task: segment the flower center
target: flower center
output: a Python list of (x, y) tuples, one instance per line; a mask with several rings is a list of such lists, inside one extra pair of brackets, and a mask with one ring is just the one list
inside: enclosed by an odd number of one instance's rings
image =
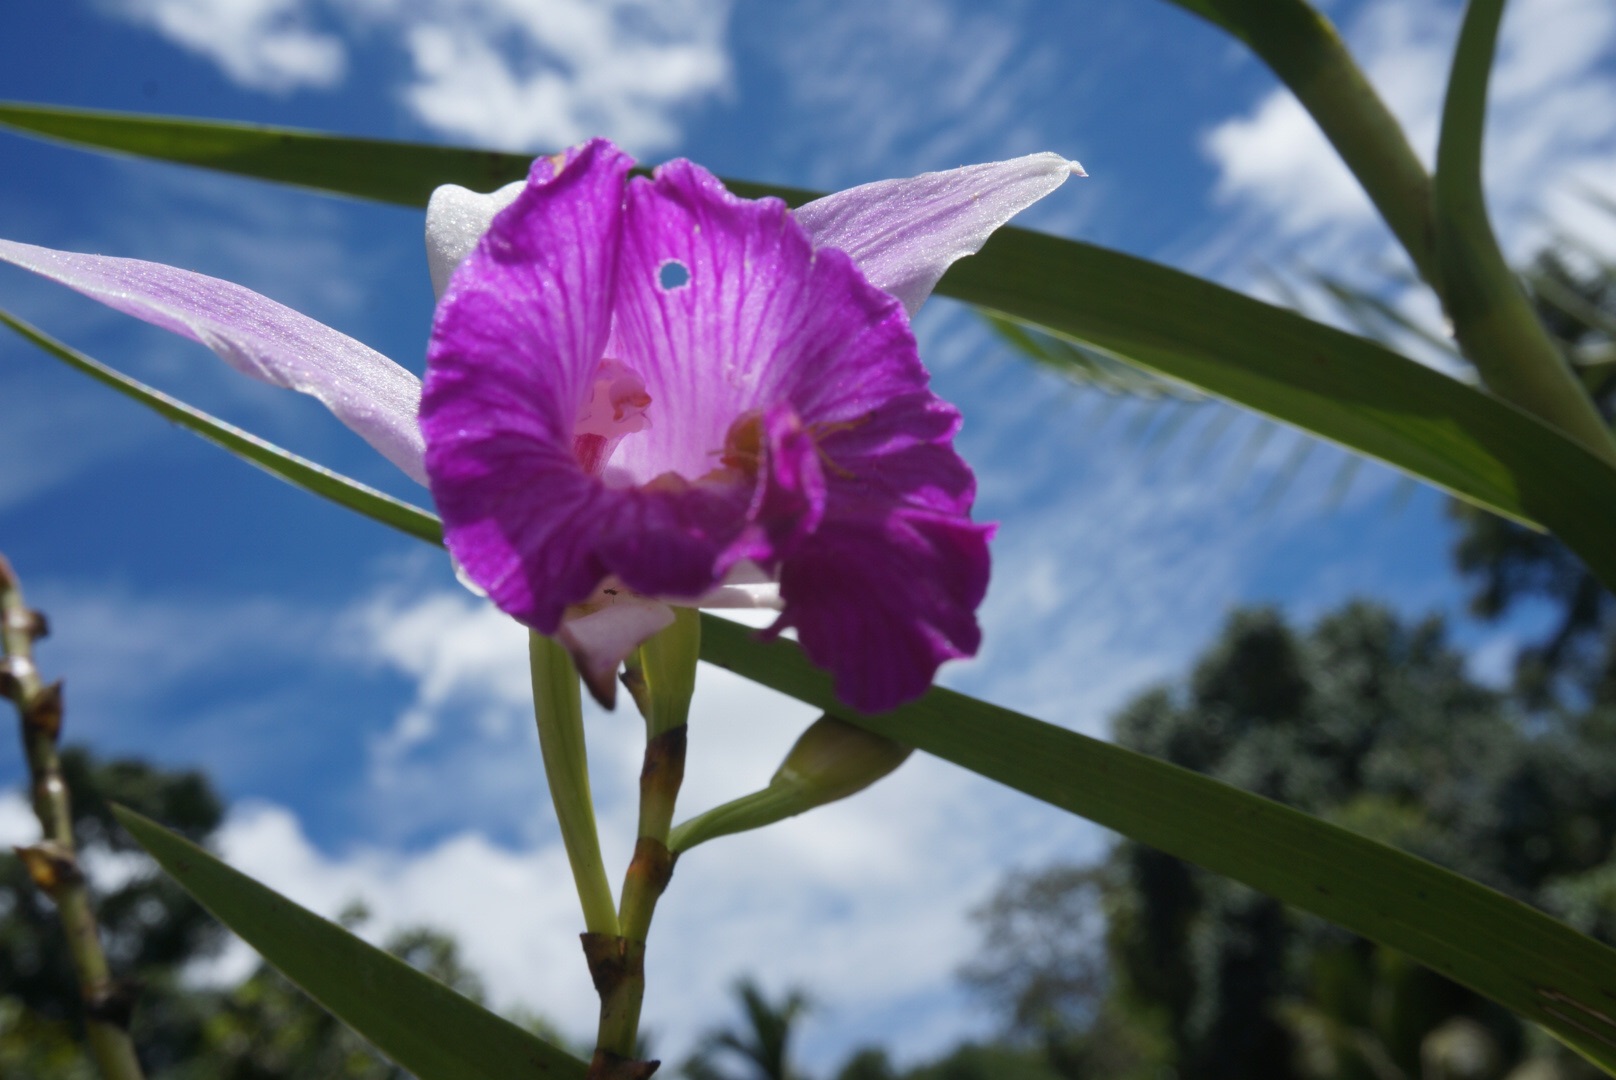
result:
[(623, 437), (646, 429), (652, 423), (645, 413), (652, 401), (639, 375), (615, 359), (607, 358), (601, 362), (590, 394), (581, 407), (575, 422), (573, 450), (579, 464), (591, 475), (599, 476)]
[[(722, 466), (741, 472), (749, 478), (755, 477), (761, 461), (764, 437), (763, 430), (764, 415), (761, 411), (753, 410), (742, 414), (729, 428), (723, 449), (718, 452)], [(823, 467), (841, 478), (851, 478), (853, 474), (833, 460), (819, 442), (828, 435), (855, 429), (863, 424), (867, 418), (861, 418), (850, 421), (820, 422), (806, 425), (805, 430)]]

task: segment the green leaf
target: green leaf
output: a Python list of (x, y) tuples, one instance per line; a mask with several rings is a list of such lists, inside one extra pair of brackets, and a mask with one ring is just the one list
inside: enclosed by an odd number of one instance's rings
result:
[(1608, 1069), (1616, 1068), (1616, 951), (1510, 898), (1430, 863), (1318, 819), (1185, 769), (943, 689), (934, 689), (915, 703), (873, 718), (850, 713), (834, 696), (829, 679), (790, 642), (760, 643), (744, 626), (704, 615), (703, 659), (837, 715), (880, 735), (919, 749), (1246, 885), (1398, 950), (1548, 1029)]
[(1616, 472), (1560, 431), (1509, 404), (1369, 341), (1164, 266), (1089, 245), (1008, 227), (997, 232), (979, 255), (956, 263), (937, 290), (1006, 316), (1071, 337), (1389, 464), (1492, 511), (1553, 529), (1607, 585), (1616, 585)]
[(1457, 44), (1445, 99), (1432, 194), (1438, 285), (1458, 342), (1493, 391), (1563, 430), (1616, 468), (1616, 440), (1567, 362), (1538, 319), (1524, 290), (1505, 260), (1488, 219), (1482, 181), (1482, 153), (1488, 86), (1504, 0), (1470, 0)]
[(582, 1080), (587, 1066), (560, 1049), (474, 1003), (397, 958), (295, 904), (230, 867), (201, 848), (124, 807), (113, 808), (121, 824), (186, 891), (306, 993), (404, 1069), (423, 1080), (509, 1080), (514, 1077), (550, 1077)]
[(209, 121), (0, 102), (0, 125), (72, 144), (213, 169), (323, 191), (412, 206), (424, 206), (434, 188), (447, 182), (486, 191), (526, 177), (533, 156), (351, 137), (241, 123)]
[[(1496, 513), (1551, 528), (1583, 557), (1603, 582), (1616, 585), (1616, 473), (1556, 429), (1487, 394), (1375, 344), (1177, 271), (1104, 248), (1006, 227), (978, 255), (955, 264), (937, 291), (982, 306), (1004, 318), (1034, 325), (1250, 408), (1393, 466)], [(515, 157), (249, 126), (0, 103), (0, 123), (77, 143), (207, 166), (362, 197), (423, 204), (432, 185), (450, 181), (488, 188), (517, 174)], [(797, 205), (814, 195), (802, 190), (726, 180), (739, 195), (776, 194)]]
[(0, 308), (0, 321), (52, 356), (142, 404), (171, 421), (230, 451), (235, 455), (303, 489), (420, 539), (441, 544), (441, 525), (434, 515), (283, 449), (137, 381), (64, 344)]

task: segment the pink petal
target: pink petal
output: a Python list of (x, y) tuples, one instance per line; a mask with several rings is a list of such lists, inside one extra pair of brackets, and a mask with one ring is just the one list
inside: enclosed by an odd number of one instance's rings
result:
[(816, 246), (846, 250), (871, 283), (897, 297), (912, 317), (951, 263), (978, 251), (991, 234), (1020, 212), (1058, 188), (1069, 175), (1084, 175), (1080, 166), (1048, 151), (1014, 159), (865, 184), (815, 200), (793, 212)]
[(317, 397), (344, 423), (417, 482), (426, 483), (423, 441), (416, 420), (421, 385), (415, 376), (386, 357), (338, 331), (236, 284), (157, 263), (59, 251), (0, 239), (0, 258), (74, 289), (113, 308), (208, 346), (231, 366), (252, 378)]
[(592, 696), (607, 709), (615, 703), (616, 673), (620, 664), (640, 645), (674, 621), (674, 613), (668, 605), (608, 584), (599, 589), (589, 609), (574, 609), (562, 623), (557, 638), (569, 651)]

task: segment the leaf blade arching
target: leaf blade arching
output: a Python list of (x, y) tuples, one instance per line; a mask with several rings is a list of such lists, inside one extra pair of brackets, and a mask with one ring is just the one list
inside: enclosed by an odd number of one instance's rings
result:
[(186, 891), (318, 1003), (420, 1080), (505, 1080), (517, 1076), (580, 1080), (586, 1073), (584, 1062), (487, 1010), (393, 956), (290, 901), (156, 823), (122, 807), (113, 808), (120, 823)]
[(21, 319), (0, 308), (0, 323), (60, 361), (138, 402), (164, 418), (203, 437), (248, 462), (303, 489), (419, 539), (441, 543), (441, 526), (434, 515), (283, 449), (144, 384), (68, 346)]
[(1146, 844), (1243, 883), (1402, 952), (1554, 1032), (1608, 1071), (1616, 1072), (1616, 1023), (1608, 1019), (1616, 994), (1616, 952), (1513, 899), (1414, 856), (1186, 769), (940, 688), (911, 704), (880, 716), (859, 716), (835, 700), (828, 675), (813, 668), (792, 642), (757, 642), (745, 627), (704, 615), (702, 658), (900, 743), (915, 747)]

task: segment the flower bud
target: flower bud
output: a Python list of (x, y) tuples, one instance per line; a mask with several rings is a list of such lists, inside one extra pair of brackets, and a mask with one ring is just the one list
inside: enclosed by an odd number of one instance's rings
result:
[(801, 791), (813, 806), (844, 798), (871, 785), (897, 768), (910, 755), (910, 748), (829, 715), (825, 715), (808, 728), (799, 738), (771, 780), (771, 786), (787, 784)]
[(716, 837), (759, 828), (856, 793), (895, 770), (911, 752), (910, 748), (826, 714), (809, 727), (799, 738), (766, 788), (714, 808), (676, 827), (669, 838), (669, 849), (676, 854)]

